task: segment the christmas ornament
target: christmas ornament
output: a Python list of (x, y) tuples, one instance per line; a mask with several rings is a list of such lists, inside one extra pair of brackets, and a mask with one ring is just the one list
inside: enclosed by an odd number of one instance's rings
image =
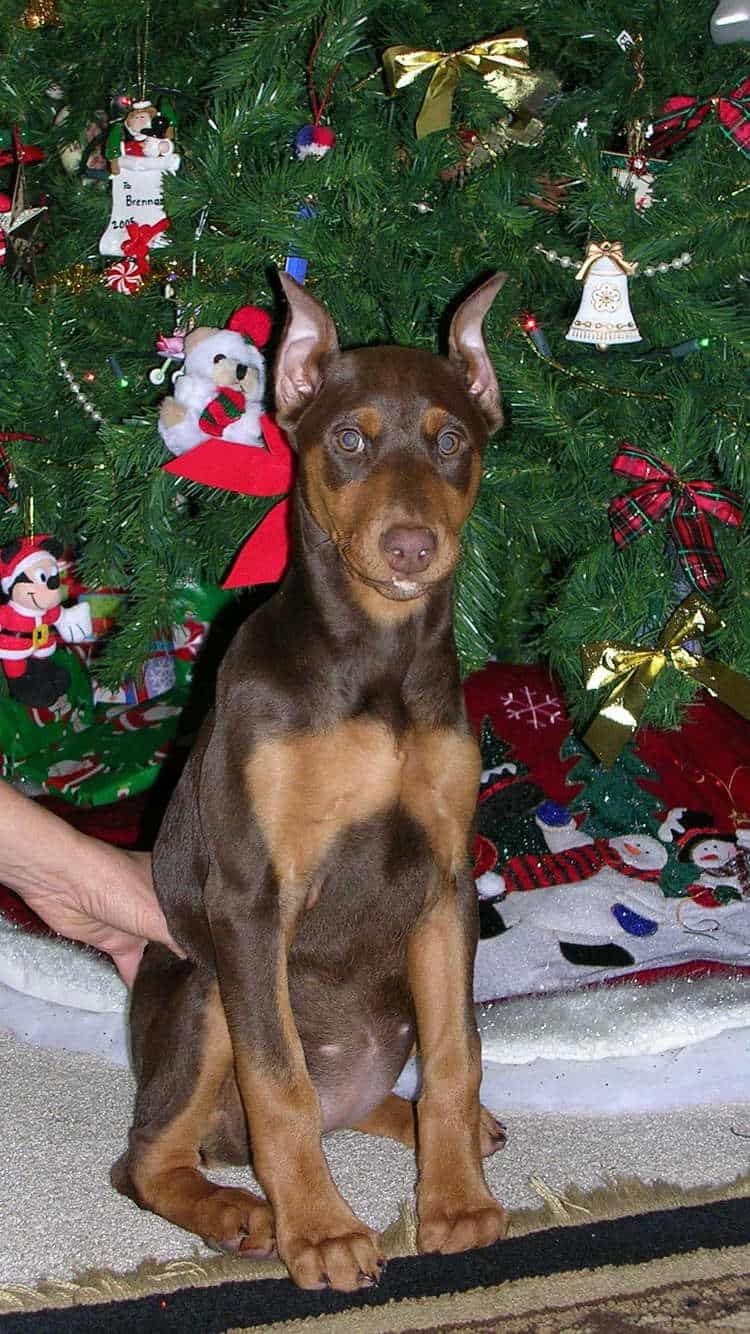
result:
[(719, 0), (710, 22), (710, 33), (712, 41), (718, 45), (736, 42), (750, 42), (750, 4), (745, 0)]
[(298, 131), (294, 141), (295, 153), (298, 159), (303, 160), (309, 157), (322, 158), (335, 144), (335, 133), (330, 128), (316, 125), (306, 125)]
[(427, 50), (398, 45), (387, 48), (382, 56), (387, 85), (391, 94), (408, 85), (427, 71), (433, 71), (416, 124), (417, 139), (450, 126), (453, 95), (461, 74), (466, 67), (478, 73), (487, 86), (512, 112), (531, 95), (540, 77), (528, 68), (528, 40), (520, 28), (474, 44), (454, 52)]
[(32, 30), (48, 27), (61, 26), (61, 19), (56, 4), (56, 0), (32, 0), (21, 15), (20, 21), (23, 26)]
[(325, 31), (324, 27), (319, 33), (314, 43), (307, 60), (307, 86), (312, 118), (310, 123), (302, 127), (297, 133), (294, 140), (295, 154), (300, 161), (309, 157), (322, 158), (334, 147), (336, 139), (335, 133), (329, 128), (322, 125), (321, 121), (332, 95), (336, 78), (341, 68), (341, 64), (337, 62), (329, 77), (323, 95), (319, 96), (314, 75), (314, 65)]
[[(78, 137), (61, 146), (58, 151), (61, 163), (66, 173), (73, 175), (77, 173), (86, 181), (108, 179), (109, 175), (108, 165), (102, 150), (109, 123), (108, 117), (105, 111), (97, 109), (94, 113), (94, 119), (88, 122), (83, 131)], [(55, 126), (61, 126), (68, 120), (71, 108), (65, 104), (57, 113), (54, 120)]]
[(727, 574), (716, 548), (707, 515), (736, 528), (741, 525), (744, 517), (737, 497), (728, 489), (708, 481), (684, 481), (662, 460), (642, 449), (624, 443), (612, 464), (613, 471), (625, 476), (638, 478), (642, 483), (627, 494), (613, 499), (609, 508), (609, 517), (616, 546), (623, 548), (666, 516), (672, 531), (676, 553), (690, 582), (697, 589), (709, 593), (724, 582)]
[[(261, 416), (261, 431), (266, 448), (248, 453), (245, 447), (230, 440), (217, 445), (207, 440), (178, 459), (164, 465), (164, 470), (200, 483), (251, 496), (279, 496), (291, 489), (294, 472), (294, 456), (285, 434), (270, 415)], [(291, 503), (288, 496), (284, 496), (269, 511), (242, 547), (223, 585), (225, 589), (277, 582), (284, 573), (289, 559)]]
[(205, 327), (194, 328), (184, 339), (184, 370), (177, 380), (174, 397), (165, 398), (160, 406), (159, 433), (172, 454), (179, 455), (193, 449), (208, 437), (230, 440), (239, 445), (263, 445), (260, 430), (263, 394), (265, 389), (265, 363), (260, 350), (267, 342), (271, 329), (270, 316), (258, 307), (246, 306), (235, 311), (224, 330)]
[(149, 249), (153, 246), (159, 244), (159, 239), (170, 226), (169, 218), (164, 217), (155, 223), (128, 223), (126, 227), (127, 239), (122, 241), (121, 250), (126, 259), (117, 263), (105, 272), (105, 280), (112, 289), (127, 294), (133, 294), (141, 285), (150, 268)]
[[(184, 361), (185, 352), (184, 347), (185, 335), (187, 331), (175, 330), (174, 334), (170, 336), (160, 334), (156, 344), (157, 353), (163, 358), (161, 366), (152, 369), (149, 373), (149, 381), (155, 385), (161, 385), (165, 382), (170, 366), (174, 363), (180, 363)], [(178, 375), (180, 371), (173, 373), (173, 379)]]
[(649, 157), (647, 153), (647, 143), (643, 123), (638, 120), (628, 123), (626, 135), (626, 153), (606, 151), (601, 154), (603, 164), (611, 169), (611, 174), (622, 192), (626, 193), (631, 189), (634, 193), (633, 203), (637, 213), (649, 208), (653, 205), (653, 187), (656, 175), (668, 165), (662, 161)]
[(35, 238), (42, 216), (46, 211), (46, 204), (29, 206), (26, 199), (25, 164), (42, 161), (45, 155), (42, 150), (24, 143), (18, 128), (14, 127), (10, 133), (0, 136), (0, 141), (4, 145), (0, 153), (0, 167), (10, 165), (15, 167), (11, 196), (0, 194), (0, 228), (4, 241), (3, 259), (13, 277), (18, 278), (29, 277), (35, 279), (35, 258), (41, 244)]
[(107, 269), (104, 276), (106, 284), (115, 291), (126, 294), (134, 294), (140, 287), (143, 280), (137, 264), (133, 259), (129, 258), (117, 262)]
[(651, 152), (659, 157), (695, 132), (714, 113), (722, 131), (746, 157), (750, 157), (750, 75), (728, 94), (718, 93), (702, 102), (696, 97), (679, 95), (668, 99), (663, 105), (660, 115), (653, 121), (653, 135), (650, 141)]
[(714, 609), (695, 592), (678, 606), (663, 630), (655, 648), (646, 648), (617, 641), (600, 641), (584, 646), (581, 651), (587, 690), (613, 687), (582, 739), (606, 767), (610, 767), (639, 726), (648, 695), (658, 675), (667, 665), (688, 676), (746, 719), (750, 720), (750, 681), (716, 660), (697, 656), (688, 650), (687, 643), (717, 629), (722, 623)]
[[(176, 173), (181, 163), (173, 143), (175, 123), (174, 113), (164, 103), (160, 111), (147, 100), (134, 102), (123, 121), (112, 125), (104, 152), (110, 167), (112, 187), (112, 207), (108, 225), (99, 242), (99, 252), (108, 256), (128, 254), (123, 243), (130, 225), (153, 226), (165, 222), (163, 191), (163, 175)], [(162, 232), (155, 232), (152, 244), (160, 247), (168, 243)]]
[(603, 240), (588, 243), (585, 260), (574, 277), (584, 284), (578, 312), (566, 335), (568, 340), (595, 344), (600, 350), (606, 350), (611, 344), (641, 341), (641, 337), (632, 315), (629, 302), (628, 277), (635, 273), (638, 264), (624, 260), (622, 243)]
[(49, 536), (22, 538), (0, 549), (0, 585), (5, 601), (0, 608), (0, 655), (11, 695), (25, 704), (47, 707), (66, 693), (70, 678), (67, 668), (53, 660), (59, 637), (70, 642), (79, 642), (91, 636), (91, 614), (85, 603), (69, 608), (61, 608), (63, 597), (58, 560), (62, 547)]

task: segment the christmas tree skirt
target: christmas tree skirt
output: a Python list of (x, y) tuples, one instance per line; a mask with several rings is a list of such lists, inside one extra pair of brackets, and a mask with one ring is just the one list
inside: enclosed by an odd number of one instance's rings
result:
[[(483, 1099), (499, 1113), (521, 1110), (644, 1111), (740, 1100), (746, 1096), (750, 1050), (750, 978), (740, 973), (726, 976), (666, 977), (648, 986), (589, 988), (570, 993), (512, 999), (477, 1007), (483, 1052)], [(128, 1064), (127, 991), (108, 962), (97, 954), (61, 940), (29, 932), (0, 919), (0, 1026), (33, 1044), (96, 1055), (117, 1065)], [(410, 1062), (396, 1089), (412, 1097), (418, 1088), (418, 1067)]]
[[(592, 766), (569, 736), (569, 722), (553, 684), (539, 668), (492, 665), (466, 682), (471, 719), (483, 730), (484, 768), (480, 792), (476, 871), (482, 921), (474, 989), (483, 1047), (485, 1101), (499, 1109), (644, 1110), (745, 1097), (750, 1053), (750, 903), (744, 883), (742, 828), (750, 794), (750, 730), (721, 705), (701, 699), (678, 734), (645, 734), (636, 753), (627, 753), (609, 775)], [(33, 1042), (96, 1054), (121, 1065), (127, 1061), (126, 992), (107, 959), (29, 928), (33, 923), (11, 896), (0, 896), (0, 998), (0, 1025)], [(117, 819), (110, 834), (114, 841), (129, 842), (128, 819)], [(416, 1089), (417, 1067), (408, 1067), (398, 1088), (407, 1094)], [(109, 837), (105, 810), (98, 810), (90, 831)], [(85, 812), (68, 807), (78, 825), (87, 828)], [(128, 802), (111, 810), (124, 815)]]

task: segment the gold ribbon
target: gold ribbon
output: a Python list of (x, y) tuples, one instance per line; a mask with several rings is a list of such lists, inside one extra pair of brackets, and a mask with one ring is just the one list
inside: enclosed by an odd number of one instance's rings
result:
[(583, 647), (582, 654), (587, 689), (596, 690), (609, 685), (614, 686), (584, 737), (584, 741), (606, 767), (610, 767), (640, 723), (648, 695), (658, 675), (665, 667), (670, 666), (690, 677), (746, 719), (750, 719), (750, 681), (714, 659), (694, 656), (684, 645), (686, 640), (711, 632), (722, 624), (718, 614), (697, 594), (693, 594), (676, 608), (666, 625), (654, 649), (643, 649), (617, 641), (599, 641)]
[(574, 277), (579, 280), (584, 280), (593, 263), (602, 258), (608, 258), (620, 268), (622, 272), (628, 276), (634, 275), (639, 263), (625, 260), (623, 253), (623, 243), (619, 241), (592, 241), (588, 243), (585, 259)]
[(511, 110), (515, 110), (533, 89), (537, 76), (528, 69), (528, 42), (522, 29), (517, 29), (474, 44), (455, 52), (446, 52), (413, 48), (401, 45), (390, 46), (383, 54), (383, 66), (391, 93), (410, 84), (426, 71), (434, 70), (416, 122), (416, 133), (419, 138), (450, 126), (453, 95), (463, 68), (471, 68), (483, 78), (486, 84)]

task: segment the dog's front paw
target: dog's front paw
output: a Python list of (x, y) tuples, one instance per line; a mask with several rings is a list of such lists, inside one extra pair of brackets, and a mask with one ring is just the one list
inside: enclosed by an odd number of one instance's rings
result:
[(417, 1241), (419, 1253), (440, 1252), (446, 1254), (487, 1246), (504, 1237), (507, 1231), (508, 1219), (507, 1212), (488, 1194), (481, 1196), (475, 1200), (465, 1199), (454, 1205), (444, 1199), (433, 1204), (420, 1203)]
[(279, 1237), (279, 1254), (286, 1265), (293, 1281), (302, 1288), (314, 1289), (331, 1288), (347, 1293), (371, 1286), (378, 1281), (385, 1261), (377, 1234), (360, 1222), (352, 1213), (342, 1218), (305, 1218), (288, 1234)]

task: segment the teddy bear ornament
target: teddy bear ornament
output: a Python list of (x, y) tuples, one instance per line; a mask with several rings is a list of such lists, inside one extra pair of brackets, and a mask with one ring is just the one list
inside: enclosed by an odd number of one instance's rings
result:
[[(172, 454), (180, 456), (209, 438), (230, 440), (236, 444), (263, 447), (261, 423), (265, 385), (265, 364), (261, 349), (270, 337), (271, 319), (268, 313), (257, 307), (248, 305), (236, 310), (224, 329), (200, 326), (185, 334), (182, 340), (183, 370), (175, 379), (174, 393), (163, 400), (160, 406), (158, 429), (162, 439)], [(180, 334), (157, 342), (157, 350), (173, 359), (181, 355), (176, 347)]]

